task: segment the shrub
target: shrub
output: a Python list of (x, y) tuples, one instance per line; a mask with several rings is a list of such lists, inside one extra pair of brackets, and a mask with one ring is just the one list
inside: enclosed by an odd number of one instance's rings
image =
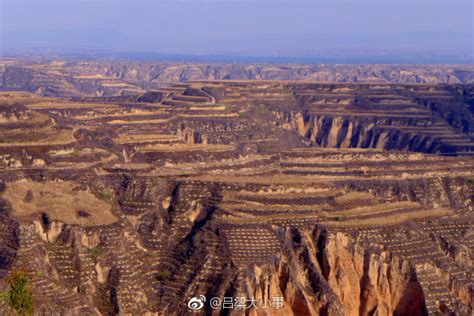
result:
[(7, 278), (7, 282), (10, 286), (10, 290), (8, 292), (8, 301), (11, 307), (15, 309), (20, 315), (26, 315), (32, 313), (33, 305), (33, 297), (30, 289), (28, 284), (29, 282), (28, 277), (26, 273), (22, 271), (15, 271)]
[(101, 246), (96, 246), (98, 247), (94, 247), (90, 249), (89, 248), (89, 252), (91, 256), (94, 259), (92, 260), (96, 260), (99, 255), (101, 254), (102, 250), (100, 247)]
[(165, 271), (158, 271), (157, 276), (157, 278), (159, 281), (163, 281), (169, 278), (170, 274), (169, 272)]
[(108, 202), (112, 201), (112, 194), (110, 192), (104, 191), (100, 191), (98, 194), (99, 199), (103, 200), (104, 201)]
[(9, 295), (8, 291), (0, 291), (0, 300), (8, 300), (9, 296)]

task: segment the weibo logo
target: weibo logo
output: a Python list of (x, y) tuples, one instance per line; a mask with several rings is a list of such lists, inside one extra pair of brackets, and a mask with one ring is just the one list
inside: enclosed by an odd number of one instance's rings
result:
[(192, 297), (188, 302), (188, 308), (195, 311), (202, 309), (204, 306), (204, 302), (206, 301), (206, 297), (203, 295), (198, 296), (200, 297)]

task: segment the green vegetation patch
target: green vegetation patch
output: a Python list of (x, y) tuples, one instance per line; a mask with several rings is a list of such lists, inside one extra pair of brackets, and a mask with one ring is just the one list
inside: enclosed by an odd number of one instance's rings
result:
[(102, 252), (102, 248), (99, 246), (95, 246), (97, 247), (94, 247), (90, 249), (89, 248), (89, 253), (91, 257), (92, 257), (94, 261), (100, 256)]
[(106, 202), (111, 202), (113, 199), (112, 194), (110, 192), (106, 191), (100, 191), (98, 194), (98, 198)]
[(32, 314), (33, 308), (33, 296), (30, 288), (29, 283), (28, 275), (23, 271), (13, 271), (7, 278), (6, 282), (10, 285), (10, 289), (6, 295), (8, 300), (9, 305), (17, 311), (21, 315), (28, 315)]
[(166, 271), (158, 271), (157, 274), (157, 278), (159, 281), (163, 281), (167, 280), (170, 276), (170, 273)]

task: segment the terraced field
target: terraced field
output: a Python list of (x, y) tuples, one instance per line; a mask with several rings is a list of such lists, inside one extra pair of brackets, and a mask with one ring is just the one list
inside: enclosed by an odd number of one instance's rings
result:
[[(227, 81), (195, 81), (125, 96), (103, 97), (46, 97), (24, 92), (1, 92), (0, 103), (0, 289), (7, 290), (5, 277), (19, 269), (28, 273), (37, 313), (82, 315), (127, 314), (189, 315), (188, 302), (194, 296), (205, 295), (208, 299), (200, 314), (244, 313), (209, 304), (210, 297), (231, 297), (266, 302), (281, 297), (282, 305), (247, 307), (249, 315), (471, 315), (473, 304), (474, 221), (473, 210), (474, 178), (474, 85), (452, 85), (373, 83), (315, 83), (288, 81)], [(13, 313), (6, 301), (0, 300), (1, 314)]]

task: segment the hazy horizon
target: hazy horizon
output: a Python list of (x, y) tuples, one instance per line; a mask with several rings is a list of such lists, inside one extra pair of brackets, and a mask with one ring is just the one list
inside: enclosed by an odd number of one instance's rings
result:
[(143, 52), (165, 54), (206, 55), (327, 57), (394, 56), (419, 58), (456, 59), (472, 62), (473, 48), (473, 4), (469, 1), (427, 0), (406, 1), (402, 0), (382, 1), (294, 1), (290, 2), (258, 0), (253, 2), (244, 0), (224, 1), (150, 1), (74, 0), (53, 1), (27, 0), (1, 0), (1, 50), (6, 53), (16, 49), (89, 50), (102, 50), (112, 52), (136, 53)]

